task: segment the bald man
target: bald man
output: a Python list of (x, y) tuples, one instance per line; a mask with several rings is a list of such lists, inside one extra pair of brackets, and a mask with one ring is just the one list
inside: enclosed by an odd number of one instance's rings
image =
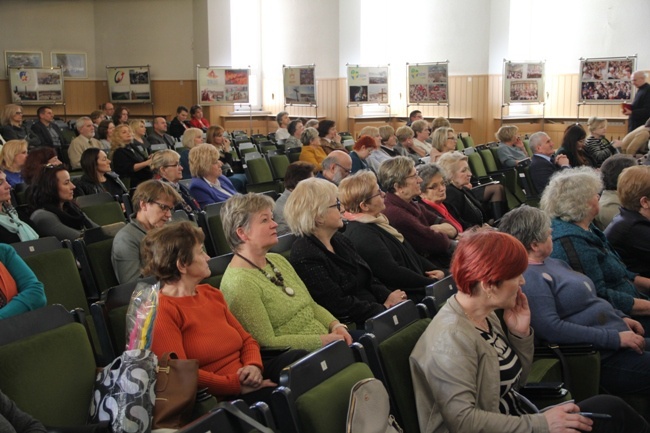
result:
[(351, 174), (352, 166), (352, 161), (350, 156), (348, 153), (338, 150), (334, 150), (322, 161), (322, 171), (317, 177), (325, 179), (337, 185), (346, 177)]
[(646, 82), (647, 78), (647, 74), (642, 71), (636, 71), (632, 77), (632, 81), (637, 90), (631, 109), (624, 108), (622, 113), (629, 116), (628, 125), (628, 132), (631, 132), (646, 123), (650, 117), (650, 85)]

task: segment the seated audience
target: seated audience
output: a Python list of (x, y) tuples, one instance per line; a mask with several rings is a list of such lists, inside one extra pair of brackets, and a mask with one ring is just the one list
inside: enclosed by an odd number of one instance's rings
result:
[(146, 151), (133, 143), (133, 137), (131, 128), (125, 124), (116, 126), (111, 137), (111, 145), (112, 151), (111, 156), (115, 172), (123, 179), (128, 179), (130, 188), (136, 187), (141, 183), (152, 178), (153, 175), (150, 167), (151, 163), (150, 157)]
[(322, 162), (327, 157), (328, 153), (322, 145), (323, 139), (319, 138), (319, 132), (314, 128), (305, 128), (301, 136), (300, 140), (303, 145), (299, 158), (299, 160), (313, 164), (316, 168), (316, 171), (322, 171)]
[(598, 194), (603, 189), (602, 181), (596, 171), (588, 167), (584, 167), (563, 171), (555, 175), (545, 190), (539, 205), (552, 219), (552, 228), (553, 250), (551, 257), (565, 261), (573, 270), (583, 273), (594, 282), (598, 296), (607, 300), (617, 309), (641, 322), (646, 329), (650, 329), (650, 302), (647, 295), (638, 291), (650, 292), (650, 280), (627, 270), (603, 233), (593, 224), (593, 220), (598, 213)]
[(650, 278), (650, 166), (634, 166), (624, 169), (618, 179), (617, 193), (621, 203), (620, 212), (606, 228), (605, 233), (608, 240), (620, 256), (627, 269), (644, 277)]
[(111, 170), (111, 162), (106, 155), (104, 151), (96, 148), (90, 148), (85, 150), (81, 156), (80, 162), (83, 173), (81, 177), (74, 182), (76, 188), (74, 192), (75, 196), (86, 195), (90, 195), (104, 192), (108, 192), (114, 197), (121, 198), (128, 190), (117, 174)]
[[(300, 142), (300, 138), (304, 129), (304, 126), (301, 120), (294, 120), (289, 123), (287, 128), (288, 134), (289, 132), (289, 137), (285, 140), (284, 144), (286, 149), (301, 147), (302, 143)], [(276, 140), (277, 138), (277, 132), (276, 134)]]
[(124, 124), (124, 125), (128, 125), (130, 111), (129, 110), (126, 106), (118, 106), (113, 115), (113, 123), (117, 126)]
[[(455, 252), (451, 270), (458, 288), (458, 293), (450, 298), (436, 315), (418, 341), (410, 356), (411, 374), (420, 429), (422, 433), (443, 432), (467, 432), (514, 433), (518, 432), (555, 433), (574, 431), (608, 432), (623, 431), (628, 432), (647, 431), (649, 427), (645, 420), (619, 398), (606, 395), (593, 397), (578, 403), (569, 402), (549, 408), (540, 413), (532, 404), (520, 398), (517, 390), (526, 383), (533, 359), (534, 335), (530, 325), (531, 315), (526, 296), (521, 290), (524, 280), (522, 276), (528, 264), (525, 248), (512, 236), (487, 229), (463, 238)], [(579, 413), (580, 411), (612, 414), (610, 419), (591, 419)], [(503, 309), (503, 326), (495, 313), (496, 309)]]
[[(448, 209), (444, 202), (446, 198), (446, 184), (440, 166), (433, 164), (424, 164), (417, 167), (419, 176), (422, 180), (420, 187), (420, 198), (422, 203), (428, 207), (431, 211), (451, 224), (456, 230), (459, 236), (464, 230), (462, 225), (452, 214)], [(453, 213), (458, 213), (455, 209)]]
[[(487, 223), (493, 223), (507, 212), (507, 204), (505, 200), (505, 192), (503, 186), (499, 184), (492, 184), (474, 188), (471, 183), (472, 174), (467, 161), (468, 157), (459, 152), (455, 151), (442, 155), (438, 162), (443, 171), (444, 176), (447, 183), (445, 204), (456, 220), (461, 223), (465, 230), (474, 226), (480, 226)], [(485, 209), (488, 205), (490, 209), (490, 214)]]
[(348, 153), (338, 150), (334, 150), (322, 162), (322, 170), (316, 177), (325, 179), (337, 185), (346, 177), (351, 174), (352, 161), (350, 156)]
[(24, 183), (31, 185), (33, 180), (42, 170), (44, 165), (58, 165), (62, 164), (58, 157), (56, 152), (53, 148), (47, 147), (39, 147), (29, 152), (26, 159), (21, 173)]
[(644, 124), (631, 131), (622, 139), (621, 152), (630, 155), (640, 156), (648, 152), (648, 144), (650, 137), (650, 119)]
[(601, 354), (600, 385), (610, 393), (618, 395), (649, 393), (650, 389), (650, 345), (646, 347), (650, 340), (643, 338), (644, 331), (641, 324), (613, 308), (611, 304), (597, 296), (594, 283), (583, 274), (574, 271), (564, 262), (550, 257), (553, 247), (549, 217), (540, 209), (522, 206), (505, 215), (498, 229), (515, 237), (524, 245), (528, 254), (528, 267), (523, 276), (526, 283), (521, 287), (527, 297), (531, 312), (531, 325), (535, 331), (536, 339), (546, 343), (563, 344), (591, 343)]
[(399, 153), (412, 159), (416, 164), (420, 162), (420, 158), (426, 156), (426, 152), (414, 147), (414, 131), (408, 126), (402, 126), (395, 132), (398, 143), (395, 146), (395, 150)]
[(71, 181), (69, 173), (63, 165), (53, 166), (47, 165), (35, 179), (34, 183), (29, 191), (28, 198), (33, 211), (30, 217), (40, 237), (53, 236), (60, 240), (73, 240), (78, 238), (82, 235), (84, 230), (98, 226), (86, 216), (73, 200), (75, 186)]
[(112, 121), (113, 116), (115, 111), (114, 105), (110, 102), (106, 102), (101, 104), (99, 108), (102, 110), (104, 117), (103, 121), (104, 120), (108, 120)]
[[(144, 265), (144, 274), (154, 276), (160, 283), (158, 307), (153, 335), (152, 351), (160, 357), (167, 352), (175, 352), (180, 359), (197, 359), (199, 363), (198, 384), (199, 388), (207, 387), (208, 392), (218, 397), (220, 401), (242, 398), (250, 405), (258, 401), (270, 402), (271, 391), (276, 387), (282, 368), (305, 355), (305, 351), (289, 351), (270, 359), (262, 360), (259, 345), (230, 312), (221, 291), (207, 284), (200, 284), (202, 280), (210, 276), (208, 261), (209, 257), (203, 250), (204, 233), (190, 222), (182, 222), (150, 231), (142, 241), (142, 261)], [(223, 344), (213, 344), (219, 340)]]
[(273, 210), (273, 219), (278, 225), (276, 231), (278, 236), (290, 233), (290, 230), (284, 218), (284, 207), (291, 193), (300, 181), (314, 176), (314, 165), (303, 161), (297, 161), (290, 164), (287, 169), (283, 180), (285, 189), (275, 202)]
[(115, 128), (115, 124), (110, 120), (103, 120), (97, 128), (97, 137), (101, 144), (101, 149), (108, 154), (111, 149), (111, 137), (113, 132)]
[(611, 156), (619, 153), (622, 143), (621, 141), (617, 140), (611, 142), (605, 137), (607, 126), (607, 119), (593, 116), (588, 119), (587, 124), (590, 135), (586, 138), (584, 150), (591, 158), (596, 163), (595, 167), (600, 167), (605, 160)]
[(206, 143), (207, 144), (201, 144), (189, 151), (189, 162), (192, 179), (189, 189), (191, 194), (198, 202), (202, 209), (209, 204), (222, 202), (237, 194), (235, 188), (228, 178), (222, 174), (222, 168), (223, 164), (219, 159), (219, 153), (214, 146)]
[(96, 131), (100, 123), (100, 122), (104, 120), (104, 115), (103, 111), (100, 110), (96, 110), (90, 113), (89, 117), (93, 123), (93, 127)]
[(429, 123), (425, 120), (421, 119), (416, 121), (412, 123), (410, 127), (414, 133), (413, 144), (412, 150), (413, 150), (421, 157), (427, 156), (431, 153), (432, 147), (427, 141), (430, 136)]
[(68, 149), (68, 156), (70, 164), (70, 169), (75, 170), (80, 169), (80, 161), (83, 151), (89, 148), (97, 148), (99, 149), (103, 147), (101, 143), (96, 139), (94, 138), (95, 128), (90, 118), (88, 117), (81, 117), (76, 122), (76, 128), (79, 134), (76, 138), (72, 140)]
[(540, 131), (532, 134), (529, 139), (529, 146), (533, 154), (529, 168), (529, 172), (531, 176), (533, 185), (537, 193), (541, 195), (553, 174), (558, 171), (570, 167), (569, 161), (567, 155), (555, 155), (554, 144), (549, 136), (545, 133)]
[(169, 134), (177, 140), (180, 140), (186, 130), (191, 127), (187, 119), (188, 115), (188, 111), (187, 107), (181, 105), (177, 107), (176, 114), (175, 118), (170, 122), (169, 129)]
[(386, 194), (384, 199), (385, 207), (384, 213), (392, 226), (396, 228), (413, 247), (417, 253), (428, 259), (440, 268), (447, 268), (453, 245), (449, 238), (457, 235), (456, 229), (450, 224), (428, 210), (414, 199), (419, 196), (421, 179), (418, 175), (412, 160), (401, 156), (383, 162), (378, 173), (378, 181), (381, 188)]
[(432, 150), (430, 156), (430, 162), (432, 163), (437, 162), (442, 154), (456, 150), (456, 144), (457, 140), (455, 132), (452, 128), (443, 126), (436, 129), (432, 136)]
[[(46, 305), (46, 298), (43, 285), (37, 278), (35, 274), (17, 253), (12, 246), (4, 244), (0, 244), (0, 279), (2, 283), (0, 286), (0, 320), (38, 309)], [(0, 428), (2, 424), (0, 421)]]
[(376, 150), (378, 146), (373, 138), (367, 135), (361, 135), (357, 141), (356, 141), (350, 154), (352, 161), (352, 173), (356, 173), (360, 170), (366, 170), (369, 168), (366, 162), (367, 158)]
[(8, 433), (46, 433), (48, 430), (37, 420), (25, 412), (19, 409), (13, 401), (6, 395), (0, 391), (0, 431)]
[(500, 127), (495, 136), (499, 142), (499, 146), (497, 149), (497, 154), (502, 167), (507, 168), (515, 167), (524, 161), (528, 160), (529, 158), (522, 140), (518, 133), (518, 127), (513, 125), (505, 125)]
[(568, 157), (571, 167), (575, 167), (586, 166), (595, 167), (596, 163), (592, 158), (590, 154), (586, 153), (584, 147), (585, 145), (586, 133), (583, 127), (579, 124), (575, 124), (568, 127), (565, 131), (561, 146), (556, 152), (557, 155), (565, 155)]
[(128, 123), (132, 130), (133, 136), (133, 142), (137, 146), (141, 148), (148, 153), (150, 153), (151, 146), (147, 138), (146, 131), (146, 126), (144, 120), (138, 119), (131, 119)]
[(151, 167), (154, 174), (154, 178), (170, 184), (182, 198), (183, 200), (176, 205), (176, 211), (181, 209), (190, 214), (194, 212), (198, 212), (202, 209), (199, 204), (192, 196), (188, 188), (179, 182), (182, 178), (182, 173), (183, 169), (180, 163), (180, 157), (178, 153), (173, 150), (168, 149), (155, 152), (152, 157)]
[(147, 232), (153, 229), (164, 226), (172, 217), (172, 211), (182, 199), (170, 184), (155, 180), (150, 180), (142, 183), (137, 187), (132, 198), (134, 213), (130, 222), (117, 233), (112, 244), (111, 261), (118, 282), (122, 284), (136, 280), (140, 277), (143, 264), (140, 253), (140, 246)]
[(381, 146), (381, 141), (382, 139), (379, 130), (379, 128), (372, 126), (366, 126), (360, 130), (358, 136), (359, 137), (364, 136), (364, 135), (368, 136), (374, 140), (376, 145), (375, 147), (378, 148)]
[(195, 128), (188, 128), (183, 134), (181, 139), (183, 148), (180, 152), (180, 162), (183, 169), (183, 179), (189, 179), (190, 177), (189, 153), (191, 149), (199, 145), (204, 143), (203, 134), (202, 130)]
[(162, 116), (154, 117), (151, 133), (147, 135), (147, 139), (150, 144), (162, 144), (166, 146), (169, 150), (174, 150), (175, 146), (175, 139), (171, 135), (167, 134), (168, 127), (166, 119)]
[(0, 134), (5, 141), (16, 140), (26, 140), (30, 149), (35, 148), (41, 145), (40, 139), (36, 136), (30, 133), (24, 125), (23, 120), (23, 108), (16, 104), (7, 104), (4, 108), (0, 122)]
[(446, 118), (442, 117), (438, 117), (434, 118), (431, 124), (431, 134), (432, 134), (439, 128), (444, 127), (451, 128), (451, 124), (450, 123)]
[(385, 194), (380, 190), (375, 174), (366, 170), (345, 178), (339, 186), (339, 194), (342, 206), (346, 209), (344, 216), (348, 221), (344, 234), (351, 242), (357, 252), (369, 266), (376, 278), (391, 289), (404, 289), (410, 299), (417, 301), (424, 296), (424, 287), (443, 277), (445, 272), (439, 270), (430, 262), (418, 254), (400, 232), (390, 225), (387, 217), (382, 213), (385, 208), (384, 201)]
[(203, 116), (203, 111), (201, 105), (193, 105), (190, 109), (190, 114), (191, 118), (189, 122), (191, 127), (200, 129), (204, 132), (206, 132), (210, 126), (210, 122)]
[[(335, 150), (339, 150), (347, 152), (341, 143), (341, 138), (337, 131), (335, 121), (325, 119), (319, 122), (317, 128), (318, 134), (322, 148), (325, 152), (327, 154)], [(305, 144), (301, 138), (303, 145)]]
[(0, 172), (0, 243), (10, 244), (20, 242), (38, 239), (39, 237), (29, 223), (22, 221), (16, 210), (11, 203), (11, 185), (7, 182), (5, 173)]
[(270, 197), (260, 194), (233, 195), (222, 207), (221, 213), (226, 240), (235, 254), (222, 279), (222, 291), (230, 309), (244, 327), (260, 345), (274, 347), (289, 346), (295, 349), (315, 350), (337, 340), (343, 340), (349, 345), (352, 341), (346, 326), (313, 300), (304, 284), (286, 259), (280, 254), (268, 253), (269, 249), (277, 243), (276, 224), (272, 218), (273, 201)]
[(422, 120), (423, 118), (422, 112), (419, 110), (414, 110), (410, 112), (409, 116), (409, 120), (407, 121), (406, 126), (411, 126), (413, 122), (417, 121), (418, 120)]
[(599, 212), (594, 221), (596, 225), (600, 230), (604, 230), (608, 226), (615, 216), (619, 214), (621, 204), (617, 192), (618, 180), (621, 173), (624, 169), (637, 165), (637, 161), (631, 155), (621, 154), (617, 154), (605, 160), (600, 169), (600, 173), (603, 181), (604, 186), (599, 201)]
[(244, 173), (241, 165), (241, 161), (234, 161), (232, 151), (232, 146), (230, 140), (224, 136), (225, 130), (219, 125), (213, 125), (208, 128), (207, 134), (206, 143), (211, 144), (219, 151), (219, 159), (224, 165), (223, 170), (238, 192), (244, 193), (246, 190), (247, 179)]
[(41, 146), (54, 147), (57, 151), (57, 155), (62, 162), (67, 162), (67, 152), (63, 153), (62, 148), (66, 148), (69, 144), (63, 135), (60, 128), (54, 122), (54, 115), (51, 106), (40, 106), (37, 110), (38, 121), (33, 124), (31, 128), (32, 133), (38, 137)]
[(275, 139), (279, 142), (281, 140), (285, 140), (290, 139), (291, 135), (287, 129), (290, 122), (290, 118), (288, 112), (284, 111), (280, 111), (276, 116), (276, 121), (279, 127), (275, 133)]
[(380, 313), (407, 298), (406, 293), (401, 290), (391, 291), (381, 282), (374, 277), (370, 267), (355, 250), (350, 240), (338, 231), (343, 225), (340, 202), (337, 196), (337, 186), (322, 179), (306, 179), (299, 183), (287, 201), (284, 211), (285, 218), (293, 233), (298, 236), (291, 249), (290, 262), (316, 303), (324, 307), (342, 322), (355, 323), (358, 330), (363, 328), (366, 320)]
[(24, 182), (21, 173), (26, 161), (28, 149), (28, 144), (26, 140), (8, 140), (2, 147), (0, 151), (0, 168), (5, 173), (7, 182), (13, 187), (20, 183)]
[(381, 141), (379, 148), (368, 157), (366, 161), (368, 165), (373, 172), (377, 173), (382, 162), (396, 156), (406, 156), (406, 153), (403, 153), (403, 148), (397, 148), (397, 139), (394, 128), (389, 125), (385, 125), (378, 128)]

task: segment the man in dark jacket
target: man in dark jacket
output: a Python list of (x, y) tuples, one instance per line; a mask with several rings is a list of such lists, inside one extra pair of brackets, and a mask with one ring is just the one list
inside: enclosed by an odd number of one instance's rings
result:
[(628, 125), (628, 133), (643, 125), (650, 117), (650, 85), (646, 82), (647, 74), (642, 71), (636, 71), (632, 77), (632, 81), (637, 90), (631, 109), (624, 108), (622, 113), (629, 116)]

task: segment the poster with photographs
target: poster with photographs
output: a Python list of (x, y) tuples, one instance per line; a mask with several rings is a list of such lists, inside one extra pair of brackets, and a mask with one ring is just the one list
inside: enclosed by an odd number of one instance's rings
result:
[(283, 73), (284, 93), (285, 105), (316, 105), (315, 67), (311, 64), (306, 66), (283, 66)]
[(436, 63), (412, 64), (407, 64), (408, 105), (434, 104), (444, 104), (449, 102), (448, 85), (448, 62), (438, 62)]
[(632, 100), (634, 96), (635, 88), (632, 82), (632, 75), (635, 70), (636, 57), (615, 57), (611, 58), (599, 58), (581, 59), (580, 72), (580, 91), (579, 100), (586, 104), (600, 104), (619, 103)]
[(544, 85), (545, 73), (545, 62), (524, 62), (504, 61), (504, 74), (503, 78), (504, 100), (504, 104), (515, 103), (543, 103), (545, 99)]
[(354, 66), (348, 65), (347, 69), (348, 91), (348, 98), (349, 104), (388, 104), (388, 66), (370, 67)]
[(109, 89), (109, 98), (111, 102), (126, 103), (142, 103), (151, 102), (152, 98), (151, 93), (150, 71), (149, 66), (129, 66), (119, 67), (109, 66), (107, 69), (107, 77)]
[(249, 79), (250, 69), (235, 69), (228, 67), (199, 67), (197, 69), (197, 82), (198, 98), (201, 105), (240, 104), (245, 104), (249, 103)]
[(9, 83), (11, 92), (12, 102), (20, 104), (51, 104), (62, 103), (64, 95), (63, 90), (63, 77), (61, 67), (55, 68), (8, 68)]

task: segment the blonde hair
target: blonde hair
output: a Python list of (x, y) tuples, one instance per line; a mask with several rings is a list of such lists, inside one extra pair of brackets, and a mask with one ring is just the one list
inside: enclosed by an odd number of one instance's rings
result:
[(345, 178), (340, 183), (338, 188), (340, 201), (346, 210), (355, 213), (362, 213), (360, 205), (369, 198), (372, 194), (374, 187), (377, 183), (377, 178), (373, 172), (366, 170), (362, 170)]
[(166, 165), (179, 162), (180, 156), (176, 151), (168, 149), (155, 152), (152, 156), (151, 164), (151, 168), (154, 173), (158, 173), (160, 169)]
[(372, 139), (381, 134), (380, 133), (379, 128), (372, 126), (365, 126), (359, 133), (359, 137), (363, 136), (364, 135), (370, 136)]
[(11, 125), (12, 118), (21, 108), (19, 105), (15, 104), (7, 104), (4, 108), (1, 119), (0, 124), (5, 125)]
[(442, 169), (443, 176), (447, 182), (450, 182), (458, 170), (457, 164), (461, 161), (467, 161), (468, 157), (462, 153), (457, 151), (444, 153), (440, 158), (437, 163)]
[(607, 127), (607, 119), (598, 117), (597, 116), (593, 116), (588, 119), (587, 124), (589, 132), (592, 133), (597, 129), (598, 129), (603, 126)]
[(204, 177), (209, 171), (212, 165), (219, 160), (219, 151), (211, 144), (204, 143), (190, 149), (189, 154), (189, 158), (190, 172), (193, 177)]
[[(136, 135), (136, 129), (141, 125), (145, 125), (145, 124), (144, 120), (138, 119), (129, 119), (128, 121), (128, 125), (131, 129), (132, 133), (135, 138)], [(146, 133), (142, 136), (146, 135)]]
[(19, 154), (27, 150), (28, 144), (26, 140), (10, 140), (5, 143), (0, 152), (0, 157), (2, 164), (2, 168), (7, 169), (12, 168), (14, 161), (15, 157)]
[(400, 143), (410, 138), (414, 138), (414, 132), (411, 127), (405, 125), (398, 128), (395, 133), (397, 139)]
[(437, 130), (438, 128), (445, 127), (450, 127), (450, 123), (446, 118), (442, 117), (436, 117), (432, 122), (431, 126), (433, 131)]
[(132, 130), (129, 125), (125, 124), (119, 124), (121, 125), (116, 125), (110, 138), (111, 146), (111, 151), (121, 148), (125, 147), (130, 142), (122, 143), (120, 135), (120, 131), (124, 129), (128, 129), (132, 134)]
[(307, 236), (313, 234), (316, 228), (316, 219), (320, 217), (328, 210), (331, 205), (331, 197), (337, 195), (337, 189), (336, 185), (326, 180), (317, 178), (308, 178), (298, 183), (290, 195), (284, 207), (284, 214), (285, 220), (293, 233), (299, 236)]
[(495, 137), (499, 142), (505, 143), (510, 142), (514, 140), (518, 132), (518, 127), (513, 125), (505, 125), (500, 127), (498, 131), (496, 132)]
[(387, 142), (390, 138), (391, 136), (395, 134), (395, 130), (392, 126), (388, 125), (384, 125), (380, 127), (379, 128), (379, 134), (381, 138), (382, 143), (383, 143)]
[(447, 140), (448, 131), (455, 135), (454, 129), (450, 127), (440, 127), (434, 131), (432, 138), (432, 143), (433, 147), (439, 151), (443, 153)]
[(618, 196), (623, 207), (631, 211), (639, 212), (641, 208), (640, 200), (643, 196), (650, 200), (650, 166), (645, 165), (637, 166), (625, 168), (621, 173), (618, 179), (617, 192)]
[(194, 141), (195, 138), (203, 135), (203, 130), (196, 128), (189, 128), (182, 134), (182, 143), (183, 147), (190, 149), (194, 148), (197, 145)]
[(237, 233), (237, 229), (241, 227), (247, 230), (250, 228), (250, 223), (253, 216), (258, 213), (274, 207), (274, 201), (268, 196), (261, 194), (250, 193), (246, 194), (235, 194), (223, 203), (220, 212), (225, 237), (228, 244), (233, 252), (237, 251), (244, 242)]

